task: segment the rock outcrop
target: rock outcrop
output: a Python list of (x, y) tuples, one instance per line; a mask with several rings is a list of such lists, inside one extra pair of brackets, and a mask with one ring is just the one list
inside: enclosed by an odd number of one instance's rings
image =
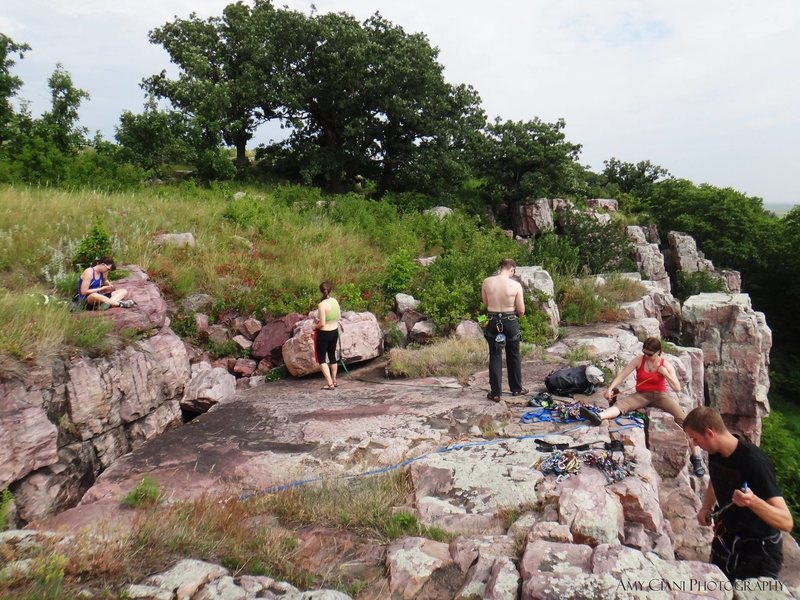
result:
[(514, 234), (522, 236), (536, 236), (554, 230), (554, 226), (553, 211), (551, 201), (545, 198), (541, 198), (515, 203), (512, 208), (512, 226)]
[(763, 313), (753, 310), (747, 294), (703, 294), (689, 297), (684, 304), (682, 312), (685, 335), (690, 342), (702, 350), (706, 373), (706, 383), (710, 405), (719, 410), (729, 428), (742, 434), (755, 444), (760, 442), (761, 420), (769, 412), (768, 393), (770, 387), (768, 368), (772, 336)]
[(0, 488), (10, 485), (16, 499), (19, 517), (26, 522), (46, 517), (75, 504), (99, 474), (121, 456), (169, 428), (181, 424), (179, 400), (190, 375), (187, 351), (182, 341), (166, 325), (166, 306), (156, 287), (138, 267), (126, 267), (131, 276), (118, 282), (138, 304), (133, 308), (90, 313), (93, 318), (109, 318), (117, 330), (127, 329), (148, 337), (132, 343), (106, 357), (94, 358), (81, 357), (29, 371), (23, 379), (4, 382), (0, 387), (0, 428), (4, 442), (0, 446)]

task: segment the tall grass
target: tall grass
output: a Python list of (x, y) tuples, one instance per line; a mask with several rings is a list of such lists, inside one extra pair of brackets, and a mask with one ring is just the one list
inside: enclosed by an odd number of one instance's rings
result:
[(646, 292), (646, 288), (639, 282), (623, 277), (618, 274), (611, 274), (605, 278), (605, 284), (598, 284), (593, 277), (588, 278), (563, 280), (559, 281), (559, 288), (557, 292), (558, 300), (562, 321), (571, 325), (581, 325), (599, 321), (611, 322), (622, 320), (626, 314), (621, 310), (621, 304), (641, 298)]
[(102, 354), (112, 347), (114, 341), (108, 336), (112, 325), (96, 314), (70, 313), (67, 304), (52, 301), (45, 304), (42, 296), (21, 295), (5, 292), (0, 295), (0, 376), (13, 374), (25, 369), (24, 364), (35, 364), (42, 365), (73, 348), (80, 348), (92, 354)]
[(466, 384), (471, 376), (478, 370), (486, 367), (488, 356), (488, 349), (486, 341), (481, 338), (447, 338), (421, 347), (393, 348), (389, 353), (390, 364), (388, 368), (391, 375), (413, 378), (450, 376), (456, 378), (461, 384)]

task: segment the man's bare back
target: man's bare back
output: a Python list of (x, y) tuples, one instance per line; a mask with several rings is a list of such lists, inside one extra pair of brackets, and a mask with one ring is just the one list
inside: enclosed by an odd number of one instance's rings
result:
[(497, 275), (491, 276), (485, 279), (482, 286), (482, 294), (483, 302), (489, 312), (515, 312), (519, 316), (523, 315), (525, 310), (524, 305), (523, 290), (521, 284), (510, 277), (515, 273), (513, 269), (501, 269)]

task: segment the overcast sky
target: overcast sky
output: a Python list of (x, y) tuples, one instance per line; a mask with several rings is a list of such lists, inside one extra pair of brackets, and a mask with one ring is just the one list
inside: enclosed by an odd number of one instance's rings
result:
[[(344, 11), (363, 19), (376, 11), (410, 32), (423, 31), (438, 49), (450, 83), (467, 83), (479, 90), (487, 116), (516, 120), (565, 118), (567, 139), (584, 145), (580, 160), (598, 171), (610, 156), (634, 163), (646, 159), (696, 183), (706, 182), (761, 197), (768, 203), (800, 203), (798, 146), (800, 142), (800, 3), (795, 0), (535, 0), (529, 1), (427, 0), (315, 0), (317, 12)], [(143, 101), (140, 80), (169, 66), (165, 51), (148, 43), (147, 32), (177, 16), (186, 17), (193, 10), (203, 17), (221, 14), (226, 0), (0, 0), (0, 31), (33, 48), (13, 70), (26, 83), (20, 95), (30, 101), (35, 115), (50, 106), (46, 81), (59, 61), (72, 76), (75, 85), (91, 93), (81, 110), (81, 123), (111, 140), (122, 110), (141, 111)], [(278, 0), (277, 5), (310, 12), (310, 1)], [(267, 142), (272, 132), (263, 131), (258, 140)]]

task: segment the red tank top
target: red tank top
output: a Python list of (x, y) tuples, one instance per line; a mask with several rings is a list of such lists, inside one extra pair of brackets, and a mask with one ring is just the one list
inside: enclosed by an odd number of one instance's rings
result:
[[(637, 392), (667, 392), (667, 383), (665, 377), (656, 370), (655, 372), (650, 372), (645, 369), (645, 362), (646, 358), (643, 355), (641, 362), (636, 371), (636, 379), (637, 383), (636, 388)], [(664, 365), (664, 359), (662, 358), (657, 369)]]

